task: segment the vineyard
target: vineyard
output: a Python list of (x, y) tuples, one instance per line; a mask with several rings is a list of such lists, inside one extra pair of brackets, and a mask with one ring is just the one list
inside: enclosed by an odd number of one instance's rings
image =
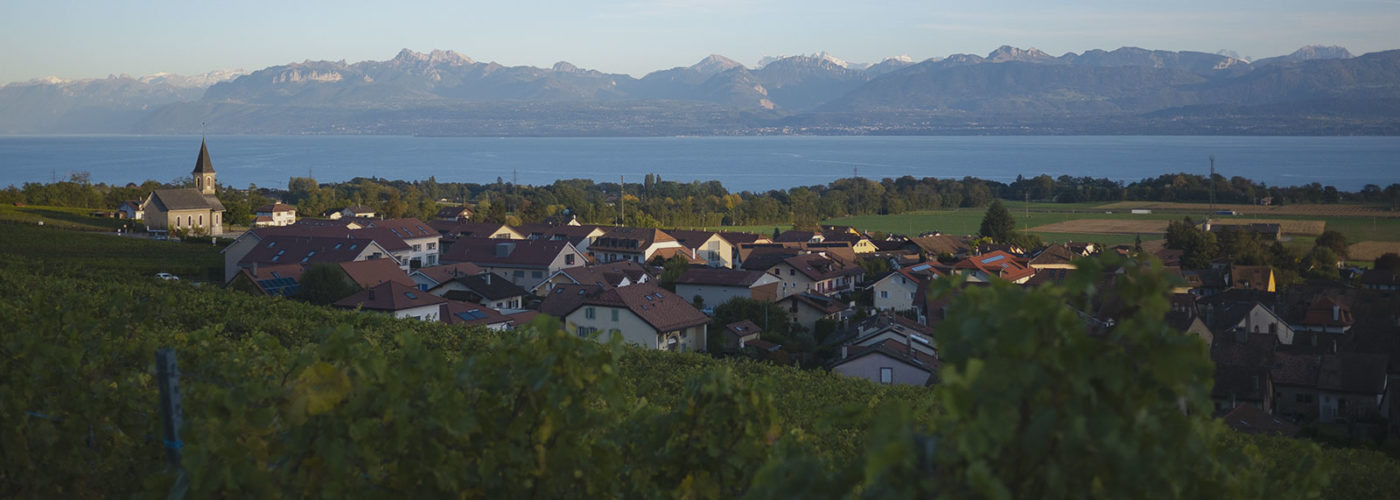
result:
[[(949, 309), (960, 326), (945, 337), (948, 366), (939, 389), (874, 384), (817, 371), (656, 351), (577, 338), (544, 319), (524, 331), (501, 333), (328, 309), (136, 274), (73, 265), (74, 254), (43, 255), (43, 241), (92, 245), (84, 238), (61, 239), (25, 232), (24, 252), (0, 252), (0, 332), (0, 497), (466, 497), (473, 498), (564, 497), (969, 497), (1306, 497), (1317, 491), (1334, 498), (1384, 497), (1400, 490), (1400, 465), (1377, 452), (1323, 449), (1303, 441), (1233, 435), (1201, 412), (1182, 413), (1178, 405), (1205, 405), (1200, 377), (1210, 371), (1198, 341), (1172, 333), (1143, 315), (1110, 338), (1087, 338), (1065, 305), (1079, 292), (995, 287), (963, 294)], [(177, 352), (185, 424), (176, 443), (162, 436), (154, 352), (167, 346)], [(1159, 275), (1128, 273), (1143, 286), (1132, 299), (1150, 313), (1167, 306), (1149, 297), (1163, 284)], [(129, 250), (154, 259), (200, 246), (131, 241)], [(170, 447), (184, 455), (178, 467), (165, 460)], [(991, 310), (1020, 310), (1014, 315), (986, 315)], [(8, 243), (16, 227), (0, 225)], [(1160, 370), (1133, 371), (1138, 361)], [(175, 260), (201, 263), (196, 253)]]

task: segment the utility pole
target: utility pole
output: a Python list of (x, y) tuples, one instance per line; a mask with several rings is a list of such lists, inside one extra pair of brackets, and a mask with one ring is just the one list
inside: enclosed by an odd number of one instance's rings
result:
[(619, 226), (625, 226), (625, 185), (624, 176), (619, 175), (619, 180)]

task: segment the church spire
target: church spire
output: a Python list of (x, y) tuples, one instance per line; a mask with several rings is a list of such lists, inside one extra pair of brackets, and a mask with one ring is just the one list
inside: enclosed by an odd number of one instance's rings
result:
[(207, 144), (202, 138), (200, 151), (193, 172), (196, 175), (204, 173), (214, 173), (214, 171), (207, 148)]

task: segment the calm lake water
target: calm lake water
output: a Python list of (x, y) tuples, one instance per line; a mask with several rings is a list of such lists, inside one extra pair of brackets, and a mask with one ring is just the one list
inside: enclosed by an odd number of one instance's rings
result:
[[(440, 181), (488, 183), (500, 178), (538, 185), (569, 178), (638, 182), (649, 172), (671, 181), (720, 180), (730, 191), (779, 189), (825, 183), (855, 174), (874, 179), (903, 176), (953, 178), (969, 176), (1006, 182), (1041, 174), (1103, 177), (1127, 182), (1174, 172), (1207, 173), (1211, 154), (1221, 175), (1246, 177), (1272, 185), (1298, 185), (1317, 182), (1353, 192), (1368, 184), (1386, 185), (1400, 181), (1400, 137), (1058, 136), (894, 137), (678, 137), (656, 138), (437, 138), (366, 136), (210, 136), (207, 141), (221, 184), (286, 187), (289, 177), (310, 175), (321, 181), (343, 181), (356, 177), (419, 180), (433, 176)], [(0, 136), (0, 186), (64, 179), (72, 172), (90, 172), (93, 182), (124, 183), (151, 179), (166, 181), (189, 175), (198, 153), (199, 136)]]

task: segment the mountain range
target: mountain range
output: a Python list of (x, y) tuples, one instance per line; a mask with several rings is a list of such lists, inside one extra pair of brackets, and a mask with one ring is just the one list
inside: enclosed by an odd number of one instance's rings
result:
[(167, 74), (72, 81), (45, 79), (0, 86), (0, 133), (192, 133), (206, 122), (211, 133), (288, 134), (521, 135), (938, 134), (1081, 134), (1096, 133), (1189, 134), (1400, 134), (1400, 50), (1354, 56), (1344, 48), (1309, 46), (1284, 56), (1248, 61), (1231, 55), (1124, 48), (1052, 55), (1036, 49), (1003, 46), (986, 55), (958, 54), (916, 62), (904, 55), (873, 63), (849, 63), (826, 53), (766, 58), (753, 68), (716, 54), (691, 65), (656, 71), (639, 78), (580, 68), (564, 61), (547, 68), (480, 62), (454, 51), (416, 52), (406, 49), (386, 61), (305, 61), (246, 72), (239, 70), (187, 77)]

